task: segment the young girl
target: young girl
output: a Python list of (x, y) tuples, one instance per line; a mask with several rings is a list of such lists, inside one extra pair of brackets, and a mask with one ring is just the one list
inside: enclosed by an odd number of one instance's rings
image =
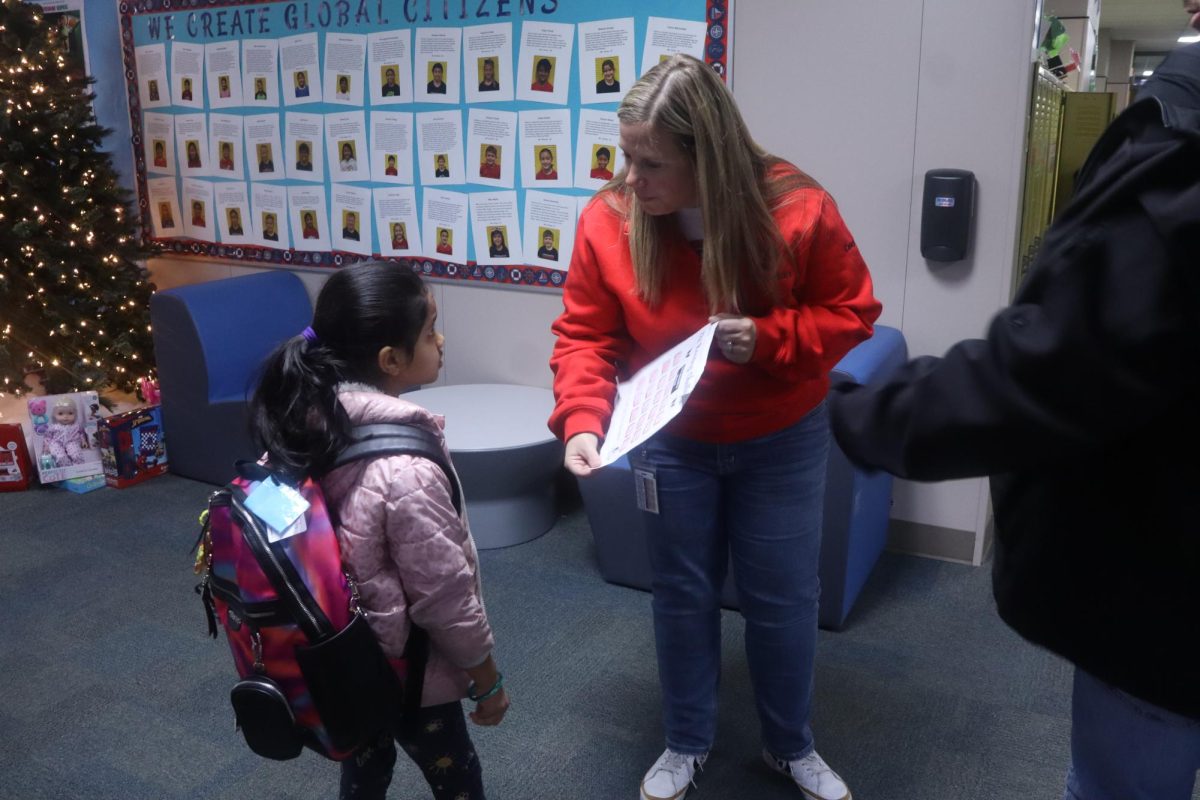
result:
[(251, 408), (253, 430), (272, 468), (291, 476), (316, 475), (335, 518), (344, 566), (357, 583), (367, 618), (387, 657), (401, 657), (413, 623), (429, 631), (431, 646), (419, 716), (382, 734), (342, 765), (340, 800), (382, 800), (386, 795), (396, 757), (393, 737), (422, 770), (437, 800), (484, 799), (480, 766), (465, 723), (460, 701), (466, 696), (478, 701), (470, 719), (480, 725), (497, 725), (510, 704), (491, 652), (494, 641), (482, 601), (476, 549), (465, 520), (453, 509), (450, 480), (434, 462), (416, 456), (396, 455), (354, 462), (330, 471), (335, 456), (346, 446), (353, 426), (400, 422), (432, 431), (444, 444), (442, 419), (396, 395), (405, 388), (436, 380), (442, 361), (443, 337), (435, 331), (436, 303), (419, 278), (404, 267), (372, 262), (334, 272), (319, 294), (311, 327), (281, 345), (267, 360)]

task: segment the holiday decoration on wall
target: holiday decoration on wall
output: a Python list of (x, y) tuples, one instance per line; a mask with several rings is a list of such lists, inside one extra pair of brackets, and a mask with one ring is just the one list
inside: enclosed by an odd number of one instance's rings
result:
[(0, 394), (25, 394), (41, 378), (43, 394), (113, 387), (128, 391), (153, 370), (148, 301), (153, 288), (139, 262), (153, 253), (141, 240), (138, 221), (130, 208), (131, 195), (120, 186), (108, 155), (99, 148), (107, 131), (96, 123), (92, 108), (91, 80), (76, 73), (64, 27), (46, 18), (40, 7), (15, 0), (0, 0), (0, 160)]

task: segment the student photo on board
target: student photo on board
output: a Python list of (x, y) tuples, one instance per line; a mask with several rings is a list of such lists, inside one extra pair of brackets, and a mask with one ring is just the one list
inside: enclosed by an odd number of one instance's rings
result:
[(196, 140), (186, 140), (185, 145), (187, 164), (188, 168), (198, 169), (202, 167), (202, 163), (198, 141)]
[(446, 154), (437, 154), (435, 157), (435, 178), (450, 178), (450, 172), (448, 168), (448, 160)]
[(296, 148), (297, 150), (295, 169), (299, 171), (313, 171), (313, 163), (311, 159), (311, 143), (307, 141), (299, 141)]
[(167, 166), (165, 140), (154, 139), (153, 142), (153, 165), (157, 167), (166, 168)]
[(483, 146), (482, 157), (479, 170), (479, 177), (491, 179), (501, 179), (501, 165), (499, 161), (500, 146), (491, 144), (487, 144)]
[(554, 87), (552, 81), (555, 57), (536, 57), (534, 68), (534, 74), (531, 86), (531, 91), (554, 92)]
[(510, 256), (506, 241), (506, 228), (503, 226), (497, 226), (488, 229), (489, 237), (489, 256), (507, 258)]
[(339, 143), (339, 151), (340, 155), (339, 166), (343, 172), (357, 171), (357, 161), (355, 153), (355, 147), (353, 141), (348, 140)]
[(336, 84), (335, 99), (348, 100), (350, 91), (350, 79), (349, 75), (337, 75)]
[(181, 100), (188, 101), (193, 101), (192, 80), (189, 78), (183, 78), (181, 85)]
[(160, 99), (160, 93), (158, 81), (154, 79), (150, 79), (147, 84), (148, 97), (150, 102), (158, 102)]
[(244, 235), (244, 231), (242, 225), (240, 211), (236, 208), (228, 208), (227, 213), (228, 231), (230, 235)]
[(406, 250), (410, 248), (406, 237), (406, 230), (404, 222), (395, 222), (391, 224), (392, 249), (399, 250)]
[(267, 100), (266, 83), (264, 78), (259, 77), (254, 79), (254, 100)]
[(342, 238), (347, 240), (360, 241), (360, 231), (358, 225), (358, 216), (356, 212), (348, 210), (343, 212), (343, 223)]
[(273, 155), (270, 143), (261, 143), (257, 145), (258, 169), (259, 173), (269, 173), (274, 172)]
[(263, 239), (269, 241), (278, 241), (277, 220), (276, 214), (268, 212), (262, 214), (262, 221)]
[(496, 57), (485, 57), (478, 59), (478, 70), (480, 78), (478, 86), (478, 91), (482, 92), (489, 91), (498, 91), (500, 86), (496, 77)]
[(381, 97), (396, 97), (400, 96), (400, 87), (397, 81), (398, 65), (384, 65), (382, 69), (382, 75), (383, 81), (381, 91)]
[(173, 218), (173, 214), (170, 202), (159, 202), (160, 226), (165, 229), (175, 227), (175, 222)]
[(192, 226), (207, 227), (206, 219), (205, 204), (201, 200), (196, 200), (191, 203), (192, 213)]
[(615, 57), (607, 58), (597, 59), (597, 63), (601, 77), (596, 86), (596, 93), (620, 93), (620, 84), (618, 79), (617, 66), (619, 62), (619, 58)]
[(535, 147), (537, 163), (539, 164), (539, 168), (535, 175), (535, 180), (557, 180), (558, 178), (555, 162), (555, 145)]
[(555, 243), (557, 231), (551, 228), (540, 228), (542, 244), (538, 251), (538, 257), (545, 260), (558, 261), (559, 257), (558, 250)]
[(394, 177), (398, 176), (397, 156), (394, 154), (386, 154), (384, 174), (387, 176)]
[(314, 211), (310, 210), (302, 210), (301, 214), (302, 226), (302, 239), (319, 239), (320, 237), (316, 222), (316, 215)]
[(231, 94), (229, 77), (225, 75), (220, 75), (218, 78), (218, 92), (219, 98), (227, 99), (231, 97)]
[(436, 252), (440, 254), (453, 255), (453, 250), (451, 238), (451, 232), (448, 228), (437, 227), (437, 237)]
[(294, 73), (294, 94), (295, 98), (310, 97), (310, 90), (308, 84), (307, 72), (302, 70)]
[(593, 158), (593, 166), (590, 172), (590, 179), (611, 180), (613, 177), (613, 173), (609, 168), (611, 157), (611, 149), (607, 146), (599, 145), (594, 147)]
[(447, 87), (444, 81), (444, 64), (440, 62), (432, 62), (429, 67), (429, 79), (426, 90), (428, 94), (447, 94)]
[(219, 146), (219, 162), (218, 167), (220, 170), (233, 171), (235, 167), (233, 159), (232, 144), (229, 142), (221, 142)]

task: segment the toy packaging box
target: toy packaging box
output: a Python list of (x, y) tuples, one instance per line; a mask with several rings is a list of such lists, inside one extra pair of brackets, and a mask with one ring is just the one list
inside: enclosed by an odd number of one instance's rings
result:
[(141, 408), (104, 418), (100, 426), (101, 456), (107, 485), (119, 488), (130, 486), (167, 471), (167, 457), (162, 425), (161, 407), (157, 406)]
[(29, 459), (23, 428), (18, 424), (0, 424), (0, 492), (24, 490), (28, 488), (32, 472), (32, 466)]
[(103, 473), (97, 439), (100, 405), (96, 391), (29, 398), (27, 405), (33, 431), (33, 451), (31, 455), (42, 483), (46, 484)]

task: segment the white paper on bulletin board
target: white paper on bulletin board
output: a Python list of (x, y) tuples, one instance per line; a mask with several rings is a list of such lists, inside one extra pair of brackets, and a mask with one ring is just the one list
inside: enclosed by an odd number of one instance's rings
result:
[[(175, 0), (140, 0), (119, 10), (134, 138), (138, 141), (137, 178), (146, 236), (173, 253), (252, 262), (255, 266), (328, 267), (370, 258), (403, 260), (430, 278), (488, 281), (554, 289), (563, 285), (570, 262), (573, 222), (543, 220), (547, 208), (579, 209), (621, 164), (611, 123), (621, 98), (646, 67), (678, 51), (699, 57), (729, 80), (731, 0), (485, 0), (464, 4), (379, 0), (363, 3), (219, 0), (184, 5)], [(272, 239), (229, 224), (191, 225), (185, 202), (183, 225), (157, 225), (147, 181), (154, 180), (155, 197), (167, 197), (163, 179), (174, 179), (181, 199), (188, 179), (211, 181), (217, 197), (240, 198), (243, 192), (218, 187), (222, 181), (240, 181), (251, 207), (273, 187), (289, 204), (254, 213), (255, 232), (266, 226), (264, 212), (273, 215)], [(485, 212), (450, 222), (423, 219), (426, 209), (445, 210), (443, 203), (426, 203), (427, 190), (439, 197), (462, 196), (455, 207), (470, 208), (470, 195), (514, 191), (517, 206), (498, 223)], [(82, 9), (83, 0), (46, 0), (45, 7)], [(339, 238), (348, 211), (361, 228)], [(510, 252), (502, 270), (494, 262), (506, 258), (479, 251), (484, 246)], [(235, 116), (243, 119), (241, 142), (236, 140)], [(193, 182), (187, 196), (206, 203)], [(312, 213), (306, 237), (303, 211)], [(500, 227), (503, 246), (493, 242)]]

